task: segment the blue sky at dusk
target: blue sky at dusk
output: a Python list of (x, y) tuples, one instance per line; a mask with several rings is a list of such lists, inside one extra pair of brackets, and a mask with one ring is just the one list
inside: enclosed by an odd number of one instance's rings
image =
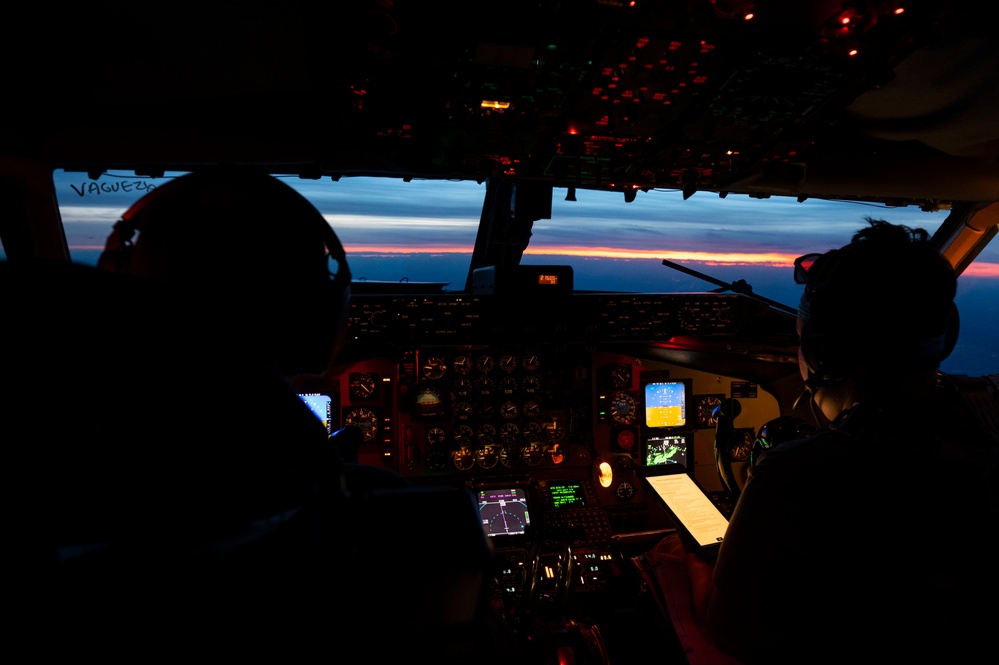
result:
[[(714, 290), (716, 285), (662, 265), (664, 258), (728, 283), (745, 279), (757, 294), (795, 307), (801, 290), (791, 279), (791, 263), (797, 255), (839, 247), (864, 225), (865, 215), (933, 231), (946, 219), (947, 211), (924, 212), (915, 207), (889, 208), (880, 205), (773, 197), (765, 200), (701, 192), (684, 201), (679, 191), (639, 192), (635, 201), (626, 204), (622, 194), (577, 190), (575, 202), (564, 201), (566, 189), (554, 190), (551, 219), (537, 220), (522, 263), (572, 265), (576, 289), (667, 292)], [(355, 280), (447, 282), (447, 289), (462, 290), (465, 282), (485, 191), (484, 183), (360, 178), (309, 180), (285, 178), (323, 213), (344, 244)], [(58, 173), (57, 193), (74, 261), (94, 264), (113, 223), (150, 185), (164, 182), (108, 173), (95, 182), (82, 173)], [(999, 242), (993, 242), (961, 279), (957, 303), (962, 315), (961, 341), (944, 370), (975, 375), (999, 372), (999, 350), (992, 338), (999, 319)]]

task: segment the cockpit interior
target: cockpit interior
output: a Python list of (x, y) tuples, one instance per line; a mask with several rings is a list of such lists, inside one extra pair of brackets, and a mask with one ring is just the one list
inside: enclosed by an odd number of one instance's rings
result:
[[(780, 303), (740, 283), (693, 272), (711, 285), (687, 291), (580, 288), (578, 267), (524, 260), (553, 214), (553, 199), (570, 202), (590, 191), (615, 198), (614, 223), (625, 225), (635, 201), (667, 189), (693, 207), (700, 200), (834, 200), (935, 213), (933, 241), (966, 283), (976, 278), (995, 292), (999, 271), (993, 239), (999, 230), (999, 44), (986, 6), (934, 0), (759, 0), (426, 2), (411, 0), (363, 0), (356, 2), (167, 3), (151, 6), (115, 1), (52, 7), (45, 3), (6, 9), (8, 34), (0, 42), (5, 94), (0, 114), (0, 232), (4, 265), (78, 260), (67, 238), (67, 198), (53, 173), (99, 190), (115, 171), (154, 186), (166, 176), (221, 164), (251, 165), (292, 181), (336, 184), (356, 179), (475, 182), (484, 194), (463, 282), (371, 280), (352, 282), (344, 339), (328, 373), (294, 376), (293, 389), (324, 424), (340, 458), (402, 477), (408, 489), (374, 493), (359, 508), (357, 571), (341, 570), (342, 576), (381, 576), (381, 581), (348, 581), (342, 612), (366, 613), (364, 639), (413, 639), (410, 655), (474, 663), (471, 609), (486, 604), (517, 655), (529, 663), (628, 663), (656, 652), (662, 663), (712, 662), (640, 564), (641, 555), (678, 527), (676, 517), (651, 491), (644, 469), (671, 465), (683, 471), (729, 517), (754, 459), (769, 445), (810, 432), (820, 424), (801, 396), (795, 303)], [(994, 341), (978, 351), (981, 371), (949, 374), (945, 380), (964, 396), (972, 418), (999, 439), (999, 352)], [(962, 330), (999, 324), (995, 299), (962, 313)], [(828, 220), (802, 217), (785, 232), (808, 241)], [(106, 205), (107, 230), (141, 190)], [(711, 239), (718, 251), (737, 251), (741, 235), (720, 233)], [(86, 317), (88, 296), (74, 292), (73, 313)], [(693, 270), (664, 258), (662, 271)], [(142, 338), (150, 331), (121, 331), (122, 338)], [(26, 300), (20, 315), (46, 306)], [(10, 336), (2, 354), (19, 354)]]

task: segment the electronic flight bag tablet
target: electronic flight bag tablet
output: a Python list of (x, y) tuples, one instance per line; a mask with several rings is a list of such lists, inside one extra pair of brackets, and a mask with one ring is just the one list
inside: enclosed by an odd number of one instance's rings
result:
[(728, 520), (680, 464), (639, 466), (639, 473), (651, 494), (656, 497), (673, 519), (686, 548), (708, 560), (715, 560), (728, 525)]

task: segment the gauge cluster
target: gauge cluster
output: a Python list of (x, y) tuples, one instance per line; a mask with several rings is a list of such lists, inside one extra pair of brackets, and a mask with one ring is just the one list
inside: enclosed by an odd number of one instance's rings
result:
[(775, 397), (741, 378), (691, 370), (662, 361), (584, 345), (512, 340), (505, 343), (389, 346), (381, 344), (354, 350), (351, 360), (327, 375), (336, 384), (302, 386), (310, 392), (331, 395), (331, 430), (354, 426), (361, 440), (355, 457), (359, 462), (383, 467), (421, 484), (526, 483), (533, 488), (554, 482), (580, 482), (588, 502), (585, 510), (563, 512), (564, 517), (605, 520), (613, 534), (655, 527), (656, 518), (637, 470), (646, 464), (683, 464), (707, 492), (723, 492), (714, 460), (714, 409), (723, 399), (738, 395), (744, 411), (736, 425), (744, 431), (743, 447), (751, 446), (753, 427), (780, 415)]
[(569, 459), (570, 421), (577, 421), (588, 410), (585, 403), (571, 397), (576, 394), (585, 396), (588, 392), (586, 382), (577, 383), (576, 374), (563, 358), (549, 366), (542, 351), (531, 348), (515, 347), (470, 346), (451, 348), (421, 348), (407, 352), (407, 374), (400, 377), (401, 393), (398, 410), (408, 419), (407, 435), (411, 443), (410, 455), (402, 474), (470, 472), (479, 473), (512, 473), (564, 465)]

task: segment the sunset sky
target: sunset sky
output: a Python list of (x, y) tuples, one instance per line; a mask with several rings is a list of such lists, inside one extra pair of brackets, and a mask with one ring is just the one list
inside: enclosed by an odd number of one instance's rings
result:
[[(679, 191), (644, 191), (628, 204), (620, 193), (577, 190), (575, 202), (565, 201), (565, 189), (554, 190), (551, 219), (536, 220), (523, 263), (573, 266), (576, 289), (667, 292), (714, 290), (717, 285), (663, 266), (664, 258), (728, 283), (743, 280), (753, 287), (753, 292), (794, 307), (801, 291), (791, 278), (791, 263), (800, 254), (831, 249), (845, 244), (854, 232), (866, 225), (865, 215), (933, 231), (946, 219), (947, 211), (927, 213), (913, 207), (889, 208), (880, 205), (785, 198), (758, 199), (701, 192), (684, 201)], [(342, 178), (338, 181), (285, 179), (306, 196), (330, 222), (346, 250), (355, 280), (445, 282), (448, 290), (463, 290), (486, 187), (473, 182), (403, 180), (383, 178)], [(124, 174), (106, 174), (96, 183), (81, 173), (57, 173), (57, 193), (74, 261), (94, 264), (114, 221), (152, 184), (162, 184), (165, 180), (148, 181)], [(991, 338), (999, 317), (999, 242), (994, 242), (961, 278), (958, 301), (962, 314), (962, 342), (970, 343), (963, 363), (999, 373), (999, 352)], [(956, 350), (954, 362), (964, 355)]]

